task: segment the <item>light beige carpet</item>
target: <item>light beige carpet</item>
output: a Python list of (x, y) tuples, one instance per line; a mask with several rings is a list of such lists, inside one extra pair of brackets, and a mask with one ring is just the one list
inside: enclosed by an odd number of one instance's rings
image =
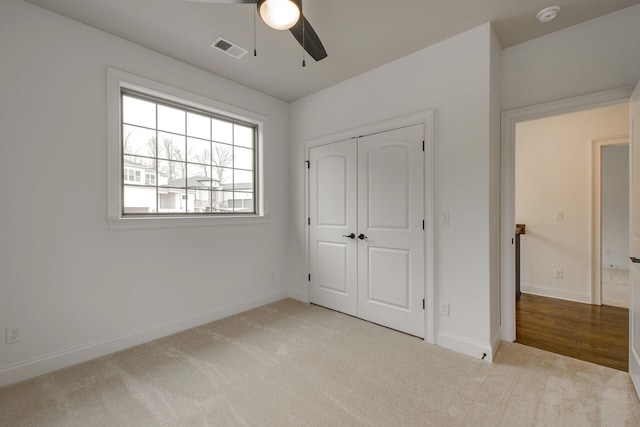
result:
[(0, 389), (0, 426), (7, 426), (255, 426), (402, 426), (640, 426), (640, 404), (626, 373), (511, 343), (502, 344), (494, 365), (427, 344), (418, 339), (335, 312), (289, 300), (276, 303), (83, 364)]

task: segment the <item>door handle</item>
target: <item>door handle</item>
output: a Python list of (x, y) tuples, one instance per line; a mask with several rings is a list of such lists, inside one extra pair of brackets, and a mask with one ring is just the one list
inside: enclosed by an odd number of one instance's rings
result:
[(640, 263), (640, 258), (632, 257), (630, 257), (630, 260), (634, 263)]
[(351, 239), (355, 239), (356, 236), (355, 233), (352, 233), (348, 235), (344, 235), (341, 237), (346, 237)]
[(364, 240), (368, 238), (369, 237), (365, 236), (362, 232), (358, 237), (360, 240)]

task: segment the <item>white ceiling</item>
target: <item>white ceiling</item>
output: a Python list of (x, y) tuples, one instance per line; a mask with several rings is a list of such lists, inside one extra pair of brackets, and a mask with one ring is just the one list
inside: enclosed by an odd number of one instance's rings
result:
[[(293, 101), (404, 56), (491, 20), (503, 49), (558, 30), (639, 3), (638, 0), (303, 0), (305, 15), (320, 37), (329, 57), (317, 63), (307, 56), (306, 67), (302, 68), (302, 49), (289, 32), (272, 30), (258, 19), (257, 34), (258, 57), (253, 57), (253, 16), (255, 7), (251, 5), (193, 3), (180, 0), (26, 0), (74, 19), (286, 101)], [(208, 46), (220, 35), (251, 51), (244, 58), (237, 60)], [(562, 9), (557, 19), (549, 24), (539, 24), (535, 18), (538, 11), (550, 5), (559, 5)]]

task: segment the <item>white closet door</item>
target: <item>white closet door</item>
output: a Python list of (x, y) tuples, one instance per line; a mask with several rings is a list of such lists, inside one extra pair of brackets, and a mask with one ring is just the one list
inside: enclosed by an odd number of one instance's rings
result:
[(358, 147), (358, 314), (361, 318), (423, 338), (425, 323), (423, 306), (424, 292), (424, 155), (423, 151), (424, 129), (422, 125), (408, 127), (359, 138)]
[[(357, 229), (357, 213), (356, 209), (357, 197), (357, 151), (355, 139), (310, 149), (309, 205), (310, 209), (310, 302), (357, 317), (357, 240), (355, 236)], [(344, 237), (354, 233), (353, 237)]]

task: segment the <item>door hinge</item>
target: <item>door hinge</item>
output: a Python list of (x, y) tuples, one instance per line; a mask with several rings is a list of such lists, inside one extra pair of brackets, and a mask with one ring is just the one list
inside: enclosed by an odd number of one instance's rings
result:
[(423, 299), (422, 302), (422, 307), (424, 311), (425, 309), (425, 299)]
[(422, 229), (425, 230), (425, 220), (423, 220), (422, 223)]
[(310, 169), (310, 161), (305, 161), (305, 162), (307, 165), (307, 169)]
[(425, 142), (423, 139), (422, 148), (423, 153), (425, 150)]
[(514, 244), (514, 239), (512, 237), (512, 244)]
[(308, 274), (308, 280), (310, 283), (311, 279), (311, 274)]
[(308, 225), (311, 225), (311, 221), (309, 216), (308, 221)]

